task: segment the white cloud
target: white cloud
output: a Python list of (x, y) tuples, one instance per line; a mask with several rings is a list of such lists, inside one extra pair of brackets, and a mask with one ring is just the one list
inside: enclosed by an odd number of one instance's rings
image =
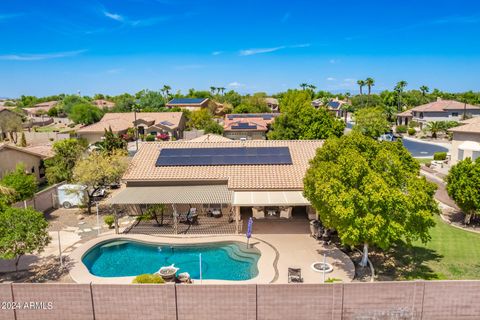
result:
[(331, 64), (335, 64), (339, 62), (339, 60), (335, 59), (330, 59), (329, 62)]
[(333, 77), (329, 77), (325, 79), (328, 81), (334, 81), (337, 79)]
[(241, 56), (247, 56), (259, 54), (268, 53), (290, 48), (303, 48), (308, 47), (311, 45), (307, 43), (305, 44), (301, 44), (286, 46), (285, 45), (276, 47), (266, 48), (256, 48), (241, 50), (240, 53)]
[(224, 52), (222, 51), (216, 51), (212, 52), (212, 55), (216, 56), (219, 55), (220, 55)]
[(0, 60), (23, 61), (36, 61), (52, 59), (70, 57), (76, 56), (88, 50), (78, 50), (76, 51), (72, 51), (52, 53), (38, 54), (18, 54), (0, 55)]
[(109, 18), (120, 22), (124, 22), (125, 20), (125, 18), (119, 14), (107, 12), (108, 11), (105, 11), (103, 12), (105, 16)]
[(237, 88), (241, 87), (245, 87), (247, 85), (238, 82), (236, 81), (232, 82), (227, 85), (230, 87)]

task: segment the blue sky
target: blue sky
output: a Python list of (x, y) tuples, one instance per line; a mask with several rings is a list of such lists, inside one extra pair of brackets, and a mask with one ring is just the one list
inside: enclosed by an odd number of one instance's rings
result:
[(135, 92), (144, 88), (156, 90), (168, 83), (174, 90), (207, 89), (211, 86), (231, 88), (243, 92), (265, 91), (271, 94), (307, 81), (322, 89), (337, 92), (357, 92), (356, 80), (370, 76), (376, 79), (375, 91), (391, 88), (398, 80), (407, 80), (410, 89), (423, 85), (449, 91), (480, 90), (480, 2), (473, 0), (468, 1), (416, 0), (393, 1), (387, 0), (351, 1), (321, 0), (317, 1), (247, 0), (236, 1), (218, 0), (79, 0), (75, 1), (45, 0), (1, 0), (0, 8), (0, 96), (41, 95), (82, 92), (82, 94)]

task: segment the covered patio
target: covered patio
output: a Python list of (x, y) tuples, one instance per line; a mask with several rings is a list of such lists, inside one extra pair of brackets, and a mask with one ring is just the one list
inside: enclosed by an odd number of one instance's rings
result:
[(236, 234), (242, 232), (242, 226), (239, 210), (232, 206), (233, 194), (224, 184), (211, 185), (151, 186), (128, 187), (117, 194), (109, 202), (113, 207), (117, 217), (120, 212), (140, 217), (149, 212), (155, 211), (155, 218), (150, 219), (140, 219), (134, 224), (125, 230), (125, 233), (148, 234), (158, 235), (173, 234)]

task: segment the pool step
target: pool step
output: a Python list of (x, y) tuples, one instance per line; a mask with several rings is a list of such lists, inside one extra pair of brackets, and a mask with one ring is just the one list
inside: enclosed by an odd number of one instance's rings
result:
[(246, 262), (255, 262), (256, 259), (252, 256), (250, 252), (243, 251), (238, 247), (228, 246), (223, 248), (226, 250), (229, 257), (234, 260)]

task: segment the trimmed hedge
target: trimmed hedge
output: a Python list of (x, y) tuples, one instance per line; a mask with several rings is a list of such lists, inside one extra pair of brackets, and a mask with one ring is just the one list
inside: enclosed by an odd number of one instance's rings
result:
[(416, 134), (416, 130), (413, 128), (409, 128), (408, 130), (408, 134), (411, 136), (415, 135)]
[(146, 135), (145, 138), (145, 140), (149, 142), (154, 141), (155, 141), (155, 137), (152, 135)]
[(434, 155), (434, 160), (446, 160), (447, 156), (447, 153), (445, 152), (435, 152)]
[(400, 125), (396, 127), (396, 132), (399, 133), (406, 133), (407, 131), (407, 126), (404, 125)]
[(142, 274), (135, 277), (132, 283), (143, 284), (147, 284), (151, 283), (156, 284), (163, 284), (164, 282), (164, 280), (160, 275), (156, 274)]

